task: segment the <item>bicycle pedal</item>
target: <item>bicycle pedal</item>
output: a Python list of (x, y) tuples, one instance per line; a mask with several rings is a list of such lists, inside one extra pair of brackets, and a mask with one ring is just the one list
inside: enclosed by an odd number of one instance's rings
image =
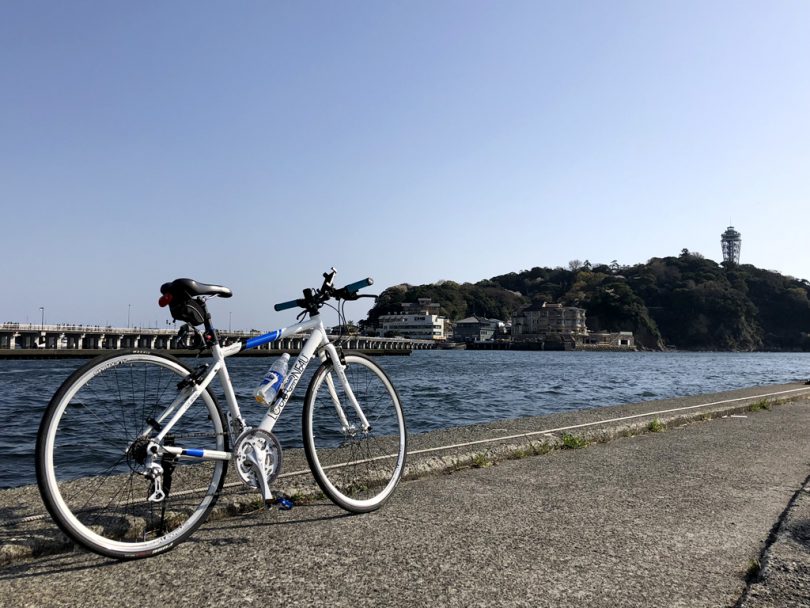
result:
[(279, 510), (291, 510), (294, 506), (294, 502), (287, 495), (279, 494), (270, 499), (265, 501), (265, 504), (268, 509), (272, 508), (272, 506), (277, 506)]

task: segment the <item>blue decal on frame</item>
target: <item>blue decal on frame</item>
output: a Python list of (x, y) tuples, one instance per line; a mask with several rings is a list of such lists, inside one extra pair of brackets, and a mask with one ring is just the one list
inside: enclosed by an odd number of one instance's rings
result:
[(275, 341), (281, 336), (282, 330), (276, 330), (266, 334), (248, 339), (245, 343), (245, 349), (248, 349), (252, 348)]

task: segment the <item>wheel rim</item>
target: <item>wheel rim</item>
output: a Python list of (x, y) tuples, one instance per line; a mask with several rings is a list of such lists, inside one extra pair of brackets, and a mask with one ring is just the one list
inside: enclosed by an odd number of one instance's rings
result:
[[(146, 498), (153, 489), (143, 474), (142, 453), (132, 448), (134, 439), (147, 426), (146, 419), (158, 416), (176, 393), (176, 383), (189, 372), (183, 366), (170, 360), (150, 355), (123, 355), (89, 369), (76, 380), (58, 402), (44, 439), (44, 483), (53, 502), (52, 512), (76, 539), (93, 548), (126, 554), (149, 553), (158, 548), (168, 546), (201, 523), (221, 482), (224, 466), (222, 462), (199, 462), (189, 465), (163, 460), (165, 470), (172, 467), (168, 500), (163, 503), (151, 503)], [(172, 431), (175, 441), (193, 441), (193, 447), (224, 450), (225, 438), (220, 416), (211, 397), (204, 392)]]
[(308, 411), (306, 439), (313, 465), (318, 471), (319, 482), (326, 493), (353, 510), (366, 510), (377, 507), (385, 501), (398, 483), (404, 466), (406, 439), (404, 420), (398, 396), (386, 375), (373, 364), (359, 357), (348, 355), (346, 372), (349, 383), (371, 426), (369, 433), (363, 433), (360, 422), (335, 374), (335, 388), (352, 429), (345, 433), (338, 421), (327, 383), (328, 368), (316, 378), (311, 395), (311, 406)]

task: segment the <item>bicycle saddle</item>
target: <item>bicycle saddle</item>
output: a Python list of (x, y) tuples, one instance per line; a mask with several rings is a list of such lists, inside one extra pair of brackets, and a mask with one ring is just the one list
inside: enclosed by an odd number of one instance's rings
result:
[(181, 295), (194, 296), (219, 296), (224, 298), (228, 298), (232, 296), (232, 291), (228, 288), (223, 286), (201, 283), (189, 278), (180, 278), (171, 282), (165, 283), (161, 286), (161, 294), (171, 293), (177, 296)]

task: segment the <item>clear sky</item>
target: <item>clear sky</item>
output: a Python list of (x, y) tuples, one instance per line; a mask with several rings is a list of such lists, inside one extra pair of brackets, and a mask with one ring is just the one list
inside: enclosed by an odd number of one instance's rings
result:
[[(720, 261), (720, 235), (731, 222), (742, 234), (742, 261), (810, 280), (810, 2), (797, 1), (460, 1), (438, 0), (339, 2), (92, 2), (5, 2), (0, 5), (0, 248), (2, 259), (0, 321), (40, 322), (40, 305), (48, 322), (100, 323), (162, 325), (168, 315), (156, 306), (161, 282), (182, 276), (232, 287), (236, 297), (210, 306), (220, 327), (265, 329), (289, 323), (293, 314), (272, 312), (272, 303), (296, 297), (333, 264), (342, 283), (373, 275), (379, 290), (398, 283), (471, 282), (536, 266), (564, 266), (572, 259), (632, 264), (690, 249)], [(353, 319), (363, 318), (367, 302), (350, 310)]]

